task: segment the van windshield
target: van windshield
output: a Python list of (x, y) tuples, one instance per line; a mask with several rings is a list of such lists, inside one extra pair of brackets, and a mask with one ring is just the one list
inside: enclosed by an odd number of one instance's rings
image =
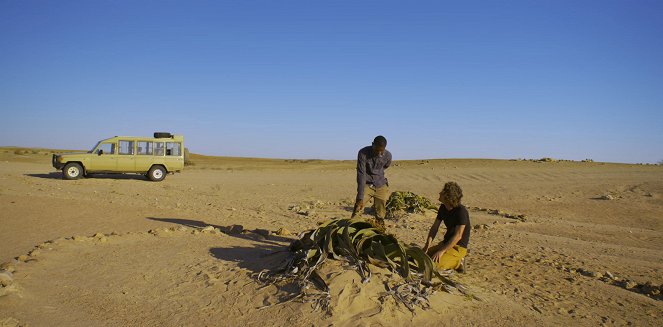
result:
[(86, 153), (93, 153), (96, 148), (98, 147), (101, 142), (102, 141), (100, 141), (96, 143), (94, 147), (91, 147), (93, 148)]

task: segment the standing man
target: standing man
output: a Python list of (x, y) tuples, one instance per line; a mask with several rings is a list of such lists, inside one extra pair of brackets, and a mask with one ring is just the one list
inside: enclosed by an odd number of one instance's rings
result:
[(392, 154), (386, 150), (387, 141), (385, 137), (380, 135), (375, 138), (371, 146), (365, 147), (358, 151), (357, 168), (357, 194), (352, 217), (362, 214), (364, 207), (364, 196), (373, 197), (377, 223), (384, 227), (384, 219), (386, 215), (386, 203), (389, 196), (388, 181), (384, 175), (384, 170), (391, 166)]

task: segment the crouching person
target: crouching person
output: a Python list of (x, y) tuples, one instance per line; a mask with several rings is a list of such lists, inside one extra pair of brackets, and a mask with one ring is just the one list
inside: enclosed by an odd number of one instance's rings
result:
[[(437, 217), (429, 232), (423, 249), (432, 259), (436, 264), (438, 270), (460, 270), (468, 249), (471, 226), (467, 209), (461, 204), (462, 190), (458, 184), (454, 182), (449, 182), (444, 185), (443, 189), (439, 194), (439, 199), (441, 202)], [(440, 226), (443, 221), (446, 228), (444, 236), (441, 242), (436, 245), (431, 246)]]

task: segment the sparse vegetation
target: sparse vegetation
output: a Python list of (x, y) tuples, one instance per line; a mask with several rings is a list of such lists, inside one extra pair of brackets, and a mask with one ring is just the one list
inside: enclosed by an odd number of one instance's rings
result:
[[(393, 235), (385, 234), (369, 222), (359, 219), (334, 219), (324, 223), (316, 229), (304, 232), (300, 238), (292, 243), (289, 248), (289, 255), (281, 269), (273, 272), (261, 272), (258, 276), (258, 280), (274, 284), (294, 282), (300, 286), (299, 294), (290, 299), (316, 303), (316, 308), (328, 309), (331, 297), (328, 285), (316, 271), (329, 258), (346, 261), (358, 271), (363, 283), (367, 283), (372, 276), (369, 264), (388, 269), (403, 278), (399, 285), (390, 288), (386, 294), (391, 296), (411, 310), (418, 306), (425, 309), (429, 307), (427, 296), (432, 293), (432, 289), (457, 290), (466, 295), (463, 286), (437, 273), (432, 260), (419, 247), (402, 245)], [(307, 293), (311, 285), (315, 286), (319, 293)], [(433, 277), (438, 277), (441, 283), (432, 284)]]
[(437, 210), (438, 208), (427, 198), (408, 191), (396, 191), (391, 194), (386, 204), (387, 210), (387, 215), (390, 217), (394, 217), (400, 213), (406, 212), (411, 213), (422, 213), (428, 209)]

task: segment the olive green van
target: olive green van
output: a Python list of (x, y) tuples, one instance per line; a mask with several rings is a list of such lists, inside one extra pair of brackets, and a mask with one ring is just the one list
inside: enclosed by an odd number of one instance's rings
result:
[(63, 179), (77, 179), (92, 173), (131, 173), (142, 174), (152, 181), (162, 181), (168, 173), (182, 172), (184, 165), (184, 137), (180, 135), (174, 135), (158, 132), (152, 137), (117, 136), (99, 141), (92, 150), (86, 153), (74, 153), (54, 154), (52, 158), (53, 167), (63, 172)]

